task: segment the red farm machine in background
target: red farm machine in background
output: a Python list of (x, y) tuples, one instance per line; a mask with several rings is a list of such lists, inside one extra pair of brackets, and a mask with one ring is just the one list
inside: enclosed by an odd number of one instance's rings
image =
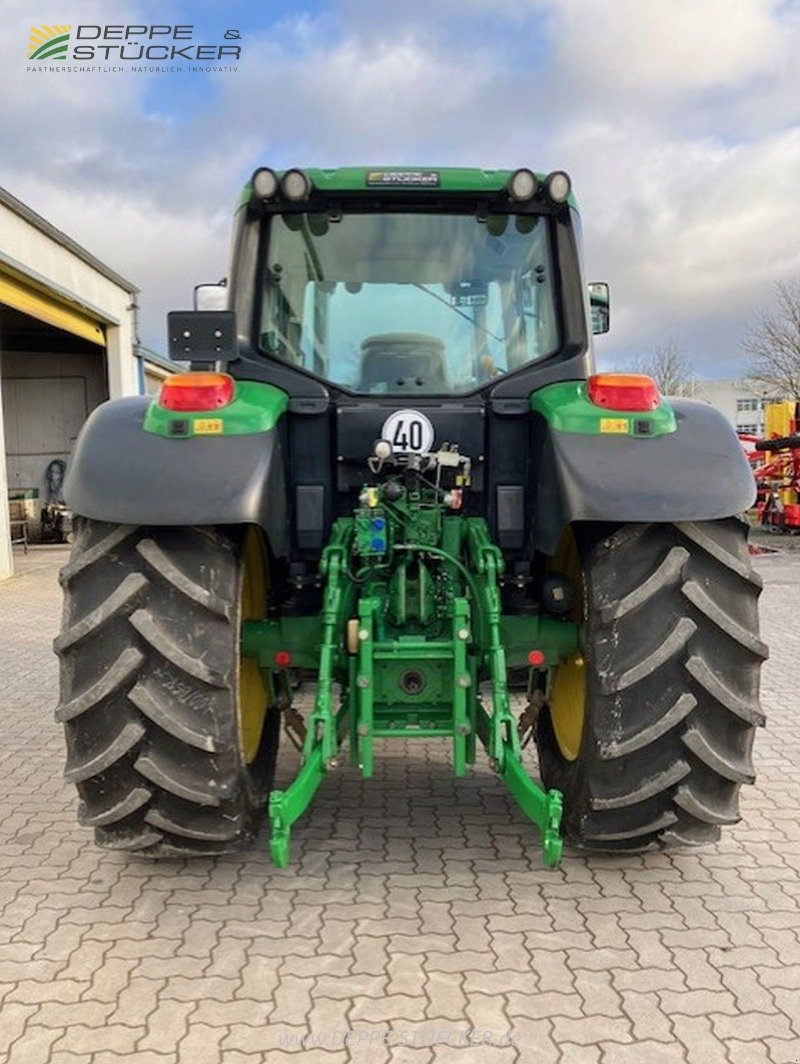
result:
[(800, 403), (793, 400), (769, 404), (765, 409), (765, 437), (761, 439), (750, 436), (740, 435), (751, 463), (758, 487), (756, 510), (758, 525), (768, 530), (780, 533), (800, 533)]

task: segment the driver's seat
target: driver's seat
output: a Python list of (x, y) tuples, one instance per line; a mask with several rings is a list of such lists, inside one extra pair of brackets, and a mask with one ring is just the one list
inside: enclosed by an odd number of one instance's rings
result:
[(424, 334), (408, 333), (388, 333), (373, 336), (364, 340), (361, 346), (361, 377), (359, 388), (363, 392), (386, 391), (406, 391), (418, 393), (434, 393), (447, 391), (444, 370), (444, 343), (436, 337)]

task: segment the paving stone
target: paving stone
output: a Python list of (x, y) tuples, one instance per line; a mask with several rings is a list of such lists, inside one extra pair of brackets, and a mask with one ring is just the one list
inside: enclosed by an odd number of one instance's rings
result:
[(426, 1009), (426, 1019), (433, 1019), (445, 1018), (454, 1021), (463, 1020), (468, 999), (465, 993), (463, 977), (456, 973), (438, 972), (432, 972), (424, 985), (424, 991), (428, 1001)]
[(712, 1012), (725, 1013), (729, 1015), (736, 1015), (738, 1011), (735, 997), (728, 990), (718, 991), (701, 990), (679, 991), (662, 990), (658, 993), (663, 1011), (669, 1015), (678, 1014), (689, 1016), (704, 1016)]
[(800, 965), (795, 965), (782, 968), (760, 968), (756, 966), (754, 970), (761, 985), (767, 988), (779, 987), (790, 989), (800, 989)]
[(239, 984), (234, 992), (234, 1000), (242, 999), (255, 1001), (264, 1000), (273, 995), (280, 982), (278, 965), (272, 959), (255, 956), (250, 956), (247, 965), (243, 970)]
[(207, 997), (220, 1001), (232, 1001), (240, 983), (235, 979), (226, 979), (219, 977), (197, 975), (194, 979), (181, 976), (170, 979), (162, 991), (160, 996), (165, 1000), (170, 999), (174, 1001), (193, 1002)]
[[(769, 991), (759, 982), (756, 972), (750, 969), (730, 968), (720, 969), (720, 975), (724, 985), (735, 997), (736, 1008), (740, 1011), (754, 1010), (767, 1012), (775, 1010), (776, 1006), (775, 990)], [(800, 1017), (800, 995), (795, 995), (798, 1000), (797, 1013)]]
[(729, 1064), (773, 1064), (773, 1059), (769, 1054), (769, 1047), (763, 1042), (746, 1042), (730, 1039), (726, 1041)]
[[(167, 1061), (171, 1063), (173, 1059), (178, 1059), (172, 1054), (175, 1052), (165, 1053), (149, 1050), (137, 1050), (134, 1059), (136, 1064), (163, 1064)], [(102, 1050), (92, 1055), (92, 1064), (120, 1064), (123, 1059), (116, 1051)]]
[[(104, 1026), (115, 1008), (114, 1002), (87, 1001), (81, 1001), (67, 1004), (51, 1002), (41, 1005), (36, 1013), (35, 1020), (36, 1025), (51, 1028), (65, 1028), (79, 1024), (90, 1026)], [(5, 1025), (5, 1015), (3, 1015), (3, 1025)]]
[[(431, 1060), (439, 1064), (485, 1064), (516, 1064), (519, 1059), (518, 1050), (514, 1047), (486, 1046), (466, 1047), (464, 1046), (434, 1046)], [(539, 1057), (544, 1062), (546, 1058)]]
[(790, 1039), (774, 1038), (769, 1036), (764, 1040), (768, 1049), (771, 1061), (775, 1064), (795, 1064), (800, 1058), (800, 1039)]
[(39, 1003), (62, 1002), (68, 1003), (78, 1001), (89, 986), (89, 982), (82, 982), (66, 979), (60, 979), (52, 983), (29, 981), (23, 981), (10, 985), (6, 998), (7, 1002), (14, 1001), (29, 1004)]
[(13, 1002), (8, 1004), (4, 1004), (2, 1010), (2, 1024), (0, 1028), (0, 1051), (5, 1052), (21, 1037), (29, 1020), (38, 1011), (36, 1006)]
[(425, 1019), (425, 1011), (429, 1003), (428, 998), (423, 995), (396, 994), (372, 998), (363, 997), (350, 1004), (349, 1016), (354, 1024), (361, 1020), (373, 1023), (399, 1018), (411, 1023)]
[(526, 944), (525, 935), (519, 932), (515, 933), (496, 931), (490, 937), (489, 947), (496, 957), (496, 965), (498, 969), (523, 970), (532, 966), (532, 955)]
[(604, 1015), (612, 1018), (622, 1015), (622, 997), (614, 988), (612, 984), (612, 973), (606, 972), (581, 971), (576, 973), (574, 981), (574, 988), (580, 999), (582, 1012), (587, 1016)]
[(507, 1003), (507, 1012), (510, 1017), (522, 1016), (531, 1019), (551, 1019), (555, 1017), (568, 1017), (581, 1018), (584, 1014), (582, 1010), (582, 999), (578, 993), (568, 994), (552, 992), (537, 992), (532, 989), (530, 993), (522, 994), (515, 992), (506, 993)]
[[(800, 633), (792, 621), (800, 580), (800, 556), (759, 561), (766, 578), (763, 623), (774, 652), (765, 669), (763, 698), (771, 727), (756, 738), (757, 785), (743, 792), (744, 819), (715, 846), (698, 852), (587, 857), (571, 852), (557, 871), (542, 868), (537, 847), (499, 782), (480, 759), (467, 780), (453, 781), (446, 744), (381, 744), (375, 780), (366, 783), (346, 766), (327, 781), (310, 816), (297, 823), (294, 866), (273, 870), (262, 840), (252, 851), (229, 858), (151, 863), (97, 850), (74, 818), (75, 795), (61, 780), (64, 738), (44, 707), (57, 701), (56, 663), (48, 646), (58, 622), (59, 597), (54, 565), (0, 585), (0, 617), (12, 617), (14, 644), (0, 644), (0, 681), (9, 743), (0, 754), (0, 828), (6, 842), (0, 855), (0, 1032), (10, 1064), (180, 1064), (277, 1064), (284, 1060), (413, 1064), (447, 1061), (470, 1064), (794, 1064), (800, 1057), (800, 813), (800, 730), (795, 713), (794, 662), (800, 658)], [(451, 1033), (488, 1026), (513, 1031), (516, 1046), (384, 1045), (383, 1035), (431, 1028)], [(303, 1049), (285, 1040), (339, 1031), (376, 1036), (375, 1044)], [(35, 745), (37, 759), (22, 759), (10, 752)]]
[(723, 985), (719, 970), (710, 964), (706, 951), (699, 949), (673, 948), (670, 951), (676, 967), (683, 973), (685, 984), (688, 989), (722, 989)]
[(388, 981), (372, 976), (365, 977), (371, 979), (378, 985), (384, 985), (387, 993), (407, 993), (413, 995), (417, 993), (426, 980), (426, 976), (423, 965), (424, 961), (424, 955), (398, 954), (391, 957), (386, 968), (386, 974)]
[(112, 1003), (112, 1010), (109, 1015), (110, 1022), (133, 1026), (143, 1024), (147, 1018), (158, 1006), (158, 994), (165, 984), (165, 980), (154, 980), (134, 977), (130, 979), (127, 985), (123, 987), (115, 997)]
[(653, 1040), (668, 1043), (673, 1040), (671, 1023), (661, 1010), (659, 997), (655, 992), (643, 993), (629, 990), (622, 993), (622, 1010), (632, 1023), (633, 1038), (639, 1041)]
[(275, 1000), (269, 993), (258, 999), (241, 999), (225, 1002), (209, 999), (200, 1000), (190, 1017), (190, 1028), (198, 1023), (217, 1028), (232, 1029), (238, 1026), (267, 1026), (275, 1012)]
[(427, 971), (467, 972), (473, 970), (490, 972), (495, 970), (495, 959), (493, 954), (470, 950), (457, 951), (434, 951), (430, 952), (420, 951), (414, 952), (425, 952), (425, 966)]
[(196, 1064), (220, 1064), (222, 1057), (219, 1044), (226, 1034), (226, 1030), (222, 1028), (209, 1026), (195, 1021), (194, 1015), (193, 1021), (186, 1034), (177, 1045), (175, 1051), (178, 1060), (182, 1060)]
[[(53, 1044), (53, 1059), (57, 1059), (56, 1055), (58, 1051), (81, 1054), (96, 1054), (104, 1050), (123, 1056), (132, 1056), (143, 1033), (143, 1028), (105, 1024), (90, 1026), (75, 1024), (66, 1029), (60, 1039)], [(169, 1045), (162, 1043), (162, 1050), (169, 1049)]]
[(693, 1016), (675, 1015), (672, 1019), (675, 1036), (685, 1046), (687, 1064), (727, 1064), (726, 1046), (716, 1035), (707, 1016)]
[(563, 1041), (570, 1041), (578, 1044), (593, 1045), (610, 1041), (626, 1043), (634, 1041), (631, 1022), (627, 1017), (611, 1018), (600, 1015), (587, 1018), (576, 1019), (557, 1016), (552, 1019), (553, 1039), (558, 1044)]
[(754, 1041), (768, 1037), (785, 1040), (791, 1040), (793, 1036), (789, 1017), (785, 1014), (765, 1013), (750, 1011), (731, 1016), (714, 1013), (708, 1014), (716, 1036), (722, 1039), (730, 1038)]
[(686, 1064), (685, 1049), (680, 1043), (676, 1042), (666, 1044), (650, 1040), (636, 1042), (632, 1045), (623, 1045), (607, 1042), (600, 1042), (601, 1056), (601, 1064), (655, 1064)]
[(33, 1023), (29, 1023), (25, 1030), (24, 1035), (19, 1037), (9, 1048), (4, 1058), (5, 1064), (48, 1064), (51, 1058), (51, 1050), (54, 1042), (58, 1040), (63, 1034), (62, 1030), (38, 1026)]
[(160, 1002), (158, 1007), (147, 1016), (145, 1023), (146, 1029), (144, 1034), (138, 1039), (137, 1050), (142, 1051), (150, 1050), (161, 1053), (173, 1052), (178, 1043), (184, 1038), (188, 1031), (188, 1017), (196, 1007), (194, 1002), (188, 1003), (172, 1000)]

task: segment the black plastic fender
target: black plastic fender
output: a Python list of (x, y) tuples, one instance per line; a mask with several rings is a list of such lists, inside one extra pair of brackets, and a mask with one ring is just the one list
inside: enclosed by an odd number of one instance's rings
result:
[(275, 557), (288, 554), (288, 533), (283, 450), (278, 430), (242, 435), (169, 438), (143, 431), (142, 422), (151, 400), (145, 396), (106, 401), (91, 414), (79, 434), (67, 473), (64, 492), (67, 503), (76, 514), (111, 523), (164, 526), (255, 524), (263, 528)]
[(756, 495), (755, 480), (736, 434), (722, 414), (701, 401), (670, 398), (678, 422), (676, 432), (653, 438), (609, 435), (586, 435), (552, 429), (541, 415), (537, 414), (534, 435), (540, 456), (536, 494), (535, 547), (543, 553), (553, 554), (564, 525), (576, 521), (625, 522), (675, 522), (709, 520), (735, 515), (752, 506)]

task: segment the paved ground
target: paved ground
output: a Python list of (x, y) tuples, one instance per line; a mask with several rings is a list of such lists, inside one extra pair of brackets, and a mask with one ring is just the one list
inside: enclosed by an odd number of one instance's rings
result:
[[(486, 1064), (544, 1062), (622, 1064), (783, 1064), (800, 1061), (800, 704), (798, 697), (800, 554), (768, 555), (757, 559), (767, 585), (762, 599), (765, 634), (772, 647), (763, 694), (771, 725), (757, 744), (758, 785), (744, 792), (744, 822), (708, 852), (604, 859), (567, 856), (559, 870), (541, 869), (534, 831), (514, 812), (484, 761), (467, 780), (455, 782), (439, 749), (414, 746), (407, 756), (390, 747), (368, 788), (345, 768), (324, 787), (313, 815), (295, 829), (294, 864), (284, 871), (271, 868), (263, 845), (242, 858), (152, 864), (98, 851), (74, 820), (72, 791), (61, 782), (62, 736), (51, 715), (56, 699), (56, 664), (49, 648), (61, 607), (54, 573), (63, 556), (53, 550), (28, 555), (26, 573), (0, 586), (0, 702), (4, 727), (0, 758), (0, 1060), (15, 1064), (172, 1064), (271, 1064), (286, 1060)], [(310, 1033), (322, 1047), (301, 1049), (298, 1039)]]

